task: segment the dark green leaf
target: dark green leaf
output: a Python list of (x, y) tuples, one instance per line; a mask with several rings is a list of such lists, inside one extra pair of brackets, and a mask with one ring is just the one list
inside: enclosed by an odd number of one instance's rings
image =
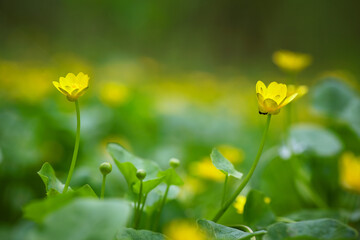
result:
[(125, 226), (131, 211), (129, 203), (121, 200), (106, 200), (84, 199), (77, 199), (47, 216), (44, 220), (44, 224), (29, 238), (32, 240), (62, 240), (66, 239), (87, 240), (95, 240), (99, 239), (104, 240), (113, 240), (116, 234), (120, 228)]
[(208, 237), (208, 239), (225, 240), (234, 240), (249, 239), (254, 236), (262, 235), (266, 233), (266, 231), (259, 231), (252, 233), (246, 232), (233, 228), (225, 226), (206, 220), (198, 220), (197, 222), (200, 228), (201, 229), (205, 232)]
[(332, 219), (320, 219), (316, 220), (312, 220), (293, 223), (277, 223), (269, 227), (266, 235), (264, 236), (263, 240), (280, 240), (287, 239), (285, 240), (298, 239), (325, 240), (347, 240), (356, 239), (357, 235), (356, 231), (348, 226), (336, 220)]
[(255, 190), (252, 190), (248, 193), (246, 203), (244, 207), (244, 211), (243, 216), (246, 224), (253, 228), (264, 228), (269, 225), (275, 222), (276, 217), (272, 211), (268, 201), (267, 203), (266, 200), (266, 195), (260, 192)]
[(221, 171), (225, 174), (227, 174), (239, 179), (241, 178), (243, 174), (237, 171), (229, 160), (228, 160), (215, 148), (214, 148), (211, 154), (211, 158), (212, 162), (217, 169)]
[(137, 230), (129, 228), (125, 228), (125, 229), (120, 230), (116, 237), (116, 240), (163, 240), (167, 239), (165, 236), (159, 233), (157, 233), (145, 230)]

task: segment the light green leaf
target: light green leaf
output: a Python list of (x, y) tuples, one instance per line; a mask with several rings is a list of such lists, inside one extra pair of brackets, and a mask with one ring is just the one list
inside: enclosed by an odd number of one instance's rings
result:
[(350, 102), (350, 103), (340, 117), (340, 119), (346, 122), (350, 127), (356, 133), (359, 138), (360, 136), (360, 117), (359, 119), (360, 113), (360, 98), (357, 98)]
[[(160, 177), (160, 178), (151, 179), (146, 181), (143, 181), (143, 188), (142, 190), (143, 194), (147, 194), (156, 187), (163, 181), (164, 177)], [(140, 189), (140, 181), (138, 181), (133, 187), (134, 192), (138, 194)]]
[(39, 171), (37, 172), (38, 174), (41, 178), (45, 185), (47, 195), (50, 196), (56, 195), (57, 194), (62, 193), (64, 186), (64, 184), (58, 179), (57, 178), (54, 170), (50, 164), (51, 163), (45, 162)]
[(38, 223), (41, 223), (47, 215), (55, 211), (77, 198), (98, 198), (94, 192), (89, 185), (84, 185), (84, 186), (75, 191), (70, 191), (64, 194), (58, 194), (54, 196), (39, 200), (34, 201), (25, 206), (23, 210), (24, 212), (24, 218), (32, 220)]
[(234, 240), (249, 239), (254, 236), (257, 236), (262, 235), (266, 233), (266, 231), (259, 231), (252, 233), (246, 232), (233, 228), (221, 225), (208, 220), (198, 220), (197, 222), (201, 230), (202, 230), (207, 234), (208, 238), (208, 239), (225, 240)]
[(332, 219), (319, 219), (317, 220), (312, 220), (293, 223), (277, 223), (269, 227), (267, 233), (263, 239), (266, 240), (280, 240), (285, 239), (287, 240), (296, 239), (327, 240), (349, 240), (356, 239), (357, 235), (358, 235), (356, 231), (350, 227), (336, 220)]
[(160, 171), (158, 174), (159, 177), (164, 177), (164, 182), (168, 185), (175, 185), (180, 186), (184, 184), (184, 183), (181, 178), (177, 173), (175, 169), (174, 168), (170, 168), (164, 171)]
[(115, 161), (117, 161), (121, 163), (129, 162), (133, 164), (136, 169), (141, 169), (145, 170), (147, 175), (146, 176), (150, 178), (155, 178), (160, 169), (158, 165), (154, 162), (150, 160), (148, 160), (142, 159), (133, 155), (126, 150), (120, 145), (116, 143), (109, 143), (107, 147), (108, 151)]
[(342, 150), (343, 146), (339, 139), (336, 135), (322, 127), (316, 125), (308, 124), (298, 124), (300, 125), (293, 126), (290, 131), (290, 144), (293, 151), (298, 154), (309, 151), (319, 156), (326, 157), (332, 156), (338, 154)]
[(243, 174), (237, 171), (234, 167), (232, 163), (228, 160), (215, 148), (214, 148), (211, 154), (211, 158), (212, 162), (217, 169), (221, 171), (225, 174), (227, 174), (239, 179), (241, 179), (241, 178)]
[(125, 228), (125, 229), (120, 230), (115, 239), (118, 240), (164, 240), (169, 239), (162, 235), (162, 234), (146, 230), (137, 230), (129, 228)]
[(340, 79), (334, 78), (333, 77), (325, 79), (319, 84), (313, 88), (312, 92), (313, 100), (313, 105), (316, 110), (323, 114), (327, 115), (331, 117), (338, 117), (344, 110), (355, 96), (355, 92)]
[(109, 200), (81, 199), (77, 199), (47, 216), (44, 220), (44, 224), (29, 238), (32, 240), (62, 240), (66, 239), (87, 240), (94, 239), (109, 240), (113, 240), (116, 234), (121, 227), (124, 227), (130, 214), (130, 204), (125, 201), (111, 199)]
[(270, 207), (269, 202), (266, 202), (266, 195), (260, 192), (255, 190), (252, 190), (248, 193), (246, 203), (244, 207), (244, 211), (243, 216), (246, 224), (251, 227), (254, 228), (264, 228), (269, 225), (275, 222), (276, 217)]

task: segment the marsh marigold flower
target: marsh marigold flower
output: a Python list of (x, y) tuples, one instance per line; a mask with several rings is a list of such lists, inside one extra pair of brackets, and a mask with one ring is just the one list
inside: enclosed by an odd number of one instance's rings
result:
[(207, 239), (204, 233), (199, 230), (195, 223), (190, 222), (185, 220), (176, 220), (167, 225), (164, 230), (164, 234), (168, 237), (173, 240), (205, 240)]
[(342, 155), (342, 156), (340, 160), (340, 181), (342, 186), (347, 189), (353, 191), (360, 193), (360, 157), (356, 157), (353, 153), (347, 152)]
[(193, 162), (190, 166), (190, 170), (193, 175), (203, 178), (215, 181), (219, 181), (220, 182), (224, 180), (225, 178), (225, 174), (223, 173), (214, 166), (210, 158), (211, 157), (204, 157), (201, 161), (195, 162)]
[(297, 53), (285, 50), (279, 50), (281, 51), (276, 51), (273, 55), (273, 62), (280, 68), (285, 71), (292, 72), (299, 72), (305, 68), (311, 63), (312, 59), (310, 55), (301, 53)]
[(243, 214), (245, 205), (246, 203), (247, 198), (245, 196), (239, 195), (236, 199), (234, 204), (235, 210), (236, 208), (237, 213), (242, 214)]
[(284, 84), (280, 84), (276, 82), (272, 82), (267, 88), (262, 81), (258, 81), (256, 85), (256, 90), (259, 108), (259, 114), (278, 114), (280, 111), (280, 109), (295, 99), (298, 94), (296, 92), (289, 96), (288, 95), (287, 86)]
[(66, 77), (61, 77), (59, 78), (59, 82), (53, 81), (54, 86), (63, 94), (66, 96), (69, 101), (75, 101), (81, 96), (84, 94), (88, 87), (89, 76), (81, 72), (76, 76), (72, 73), (68, 73)]

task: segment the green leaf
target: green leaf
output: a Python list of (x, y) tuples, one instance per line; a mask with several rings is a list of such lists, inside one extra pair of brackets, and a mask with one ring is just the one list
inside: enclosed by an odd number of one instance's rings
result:
[(47, 216), (44, 220), (44, 224), (29, 238), (32, 240), (47, 240), (49, 239), (56, 240), (72, 239), (81, 240), (99, 239), (104, 240), (113, 240), (116, 234), (120, 228), (125, 226), (131, 211), (129, 203), (124, 201), (111, 199), (109, 200), (81, 199), (76, 199), (76, 200), (68, 204)]
[(94, 198), (98, 198), (94, 192), (89, 185), (84, 185), (84, 186), (75, 191), (70, 191), (64, 194), (58, 194), (41, 200), (37, 200), (32, 202), (25, 206), (23, 210), (24, 212), (24, 218), (34, 221), (38, 223), (41, 223), (47, 215), (55, 211), (77, 198), (82, 198), (86, 197), (87, 198), (91, 197)]
[(57, 178), (54, 170), (50, 164), (51, 163), (45, 162), (39, 171), (37, 172), (38, 174), (41, 178), (45, 185), (47, 195), (50, 196), (56, 195), (57, 194), (62, 193), (64, 186), (64, 184), (58, 179)]
[[(142, 191), (145, 195), (147, 194), (156, 187), (163, 181), (164, 177), (160, 177), (160, 178), (151, 179), (146, 181), (143, 181), (143, 187)], [(138, 194), (140, 189), (140, 181), (139, 181), (134, 185), (133, 186), (133, 191)]]
[(175, 169), (174, 168), (170, 168), (164, 171), (160, 171), (158, 174), (159, 177), (164, 177), (164, 182), (168, 185), (175, 185), (180, 186), (184, 184), (184, 183), (181, 178), (177, 173)]
[(120, 145), (116, 143), (109, 143), (107, 147), (108, 151), (115, 161), (115, 162), (124, 163), (129, 162), (133, 164), (136, 169), (141, 169), (145, 170), (147, 175), (146, 176), (150, 178), (155, 178), (160, 169), (158, 165), (154, 162), (150, 160), (148, 160), (142, 159), (133, 155), (127, 151)]
[(249, 239), (254, 236), (262, 235), (266, 233), (266, 231), (260, 230), (262, 231), (257, 231), (253, 233), (246, 232), (233, 228), (221, 225), (208, 220), (201, 220), (201, 219), (197, 221), (197, 222), (200, 228), (201, 229), (207, 234), (208, 238), (208, 239), (225, 240), (234, 240)]
[(294, 152), (298, 154), (302, 153), (306, 151), (309, 151), (319, 156), (326, 157), (332, 156), (338, 154), (343, 148), (342, 144), (337, 136), (331, 132), (322, 127), (316, 125), (306, 124), (298, 124), (300, 125), (293, 126), (290, 131), (290, 141), (291, 147)]
[(115, 239), (118, 240), (165, 240), (167, 239), (164, 235), (150, 231), (146, 230), (137, 230), (129, 228), (125, 228), (125, 229), (120, 230)]
[(323, 114), (327, 115), (331, 117), (337, 117), (342, 114), (344, 110), (355, 96), (355, 92), (340, 79), (334, 78), (327, 78), (319, 84), (313, 88), (312, 92), (313, 100), (313, 105), (316, 110)]
[(350, 102), (350, 103), (340, 117), (340, 119), (346, 122), (357, 135), (359, 138), (360, 136), (360, 117), (359, 119), (360, 113), (360, 98), (357, 98)]
[(349, 215), (346, 211), (326, 209), (304, 209), (290, 214), (285, 217), (288, 218), (292, 220), (297, 221), (312, 220), (324, 218), (330, 218), (340, 220), (345, 218), (349, 216)]
[(241, 179), (241, 178), (243, 174), (237, 171), (234, 167), (232, 163), (228, 160), (215, 148), (214, 148), (211, 154), (211, 158), (212, 162), (217, 169), (221, 171), (225, 174), (227, 174), (239, 179)]
[(244, 207), (244, 211), (243, 216), (246, 224), (251, 227), (254, 228), (264, 228), (269, 225), (275, 222), (276, 217), (271, 209), (270, 205), (266, 201), (266, 195), (260, 192), (255, 190), (251, 190), (248, 194), (247, 196), (246, 203)]
[(277, 223), (269, 227), (266, 235), (264, 236), (263, 240), (280, 240), (285, 239), (287, 240), (296, 239), (327, 240), (347, 240), (356, 239), (357, 235), (356, 231), (348, 226), (336, 220), (332, 219), (320, 219), (316, 220), (312, 220), (293, 223)]

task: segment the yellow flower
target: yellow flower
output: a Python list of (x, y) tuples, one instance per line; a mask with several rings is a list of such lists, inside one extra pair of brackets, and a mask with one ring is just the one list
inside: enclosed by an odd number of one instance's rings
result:
[(244, 155), (243, 151), (239, 149), (229, 145), (221, 145), (216, 147), (226, 159), (227, 159), (232, 163), (239, 163), (243, 160), (244, 156)]
[(204, 157), (201, 161), (195, 162), (192, 163), (190, 167), (191, 172), (196, 176), (198, 176), (207, 179), (222, 182), (220, 181), (224, 181), (225, 177), (225, 174), (223, 173), (214, 166), (210, 158), (211, 157)]
[(54, 86), (63, 94), (66, 96), (69, 101), (75, 101), (81, 96), (84, 94), (88, 87), (88, 83), (89, 79), (88, 75), (85, 74), (81, 72), (76, 76), (72, 73), (68, 73), (66, 77), (60, 77), (59, 82), (53, 81)]
[(234, 205), (234, 206), (237, 211), (237, 213), (242, 214), (243, 214), (245, 205), (246, 204), (246, 200), (247, 200), (245, 196), (239, 195), (236, 199)]
[(287, 97), (288, 97), (296, 93), (297, 93), (296, 99), (297, 98), (299, 98), (306, 94), (308, 91), (308, 87), (304, 85), (297, 86), (293, 85), (288, 85), (287, 88)]
[(312, 59), (310, 55), (301, 53), (295, 53), (290, 51), (284, 50), (279, 50), (281, 51), (276, 51), (273, 55), (273, 62), (279, 67), (285, 71), (292, 72), (299, 72), (305, 68), (311, 63)]
[(190, 222), (185, 220), (174, 220), (167, 225), (164, 230), (164, 234), (172, 240), (206, 240), (206, 237), (204, 233), (199, 230), (195, 223)]
[(115, 106), (123, 103), (128, 100), (129, 95), (129, 91), (127, 87), (126, 86), (116, 82), (108, 82), (103, 84), (102, 85), (100, 91), (100, 97), (102, 101), (106, 104), (111, 106)]
[(280, 109), (289, 103), (293, 100), (294, 100), (298, 93), (295, 93), (289, 96), (287, 96), (287, 86), (284, 84), (280, 84), (276, 82), (272, 82), (267, 88), (265, 85), (262, 81), (258, 81), (256, 85), (256, 90), (259, 108), (259, 113), (262, 114), (278, 114), (280, 111)]
[(342, 155), (342, 156), (340, 160), (340, 181), (342, 186), (347, 189), (353, 191), (360, 193), (360, 157), (356, 157), (353, 153), (347, 152)]

